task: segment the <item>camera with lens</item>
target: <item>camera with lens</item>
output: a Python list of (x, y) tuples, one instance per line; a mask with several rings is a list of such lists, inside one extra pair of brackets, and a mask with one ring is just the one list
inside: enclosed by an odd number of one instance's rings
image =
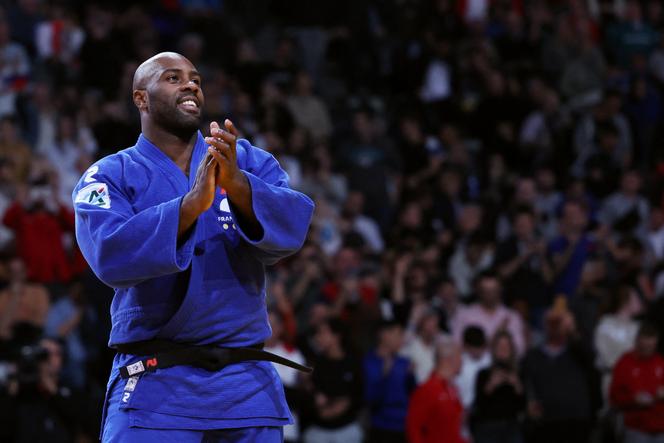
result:
[(32, 344), (20, 347), (17, 360), (16, 369), (16, 378), (21, 387), (28, 386), (33, 386), (37, 384), (39, 380), (39, 368), (40, 364), (48, 359), (49, 355), (49, 351), (39, 344)]
[(18, 384), (19, 389), (24, 389), (30, 387), (34, 387), (38, 384), (40, 376), (40, 364), (48, 359), (50, 352), (39, 344), (27, 344), (15, 348), (11, 354), (11, 360), (0, 362), (0, 387), (5, 389), (13, 382)]

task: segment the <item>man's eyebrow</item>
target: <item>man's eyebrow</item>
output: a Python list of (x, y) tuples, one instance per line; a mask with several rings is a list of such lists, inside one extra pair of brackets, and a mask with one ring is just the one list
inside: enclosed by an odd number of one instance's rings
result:
[[(183, 70), (179, 68), (167, 68), (162, 71), (161, 75), (163, 75), (170, 72), (181, 73), (183, 72)], [(188, 72), (191, 74), (189, 75), (201, 77), (201, 75), (198, 71), (194, 70), (192, 70)]]

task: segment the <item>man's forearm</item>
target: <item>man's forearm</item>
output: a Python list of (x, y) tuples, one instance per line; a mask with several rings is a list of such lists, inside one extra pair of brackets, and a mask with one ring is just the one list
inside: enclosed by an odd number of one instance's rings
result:
[(263, 229), (259, 222), (253, 209), (252, 190), (247, 178), (242, 172), (238, 180), (234, 180), (232, 184), (225, 186), (229, 202), (235, 210), (235, 214), (239, 218), (238, 222), (248, 236), (253, 239), (260, 239), (263, 235)]
[(189, 193), (184, 196), (180, 208), (178, 230), (178, 240), (193, 226), (197, 218), (202, 212), (199, 204), (192, 195)]

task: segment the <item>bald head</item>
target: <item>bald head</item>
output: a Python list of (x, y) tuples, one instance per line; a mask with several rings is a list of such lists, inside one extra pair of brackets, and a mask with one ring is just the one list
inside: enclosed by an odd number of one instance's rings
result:
[(136, 70), (133, 79), (132, 90), (138, 90), (145, 89), (151, 79), (155, 78), (168, 62), (176, 60), (183, 60), (191, 64), (191, 62), (179, 53), (173, 52), (162, 52), (144, 61)]
[(191, 62), (180, 54), (172, 52), (162, 52), (145, 61), (136, 69), (133, 80), (133, 100), (141, 115), (141, 126), (144, 133), (156, 140), (160, 137), (159, 133), (167, 133), (188, 141), (197, 131), (200, 126), (204, 104), (204, 97), (201, 87), (201, 77)]
[(450, 379), (458, 375), (461, 367), (461, 350), (459, 345), (450, 337), (440, 337), (435, 344), (435, 370), (442, 378)]

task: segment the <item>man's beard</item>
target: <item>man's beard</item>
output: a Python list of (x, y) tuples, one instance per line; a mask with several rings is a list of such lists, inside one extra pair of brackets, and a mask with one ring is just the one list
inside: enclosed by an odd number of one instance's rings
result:
[(201, 122), (201, 117), (193, 115), (187, 114), (177, 109), (177, 104), (174, 108), (168, 103), (157, 98), (152, 97), (150, 111), (151, 109), (152, 118), (156, 125), (183, 140), (188, 140), (199, 130)]

